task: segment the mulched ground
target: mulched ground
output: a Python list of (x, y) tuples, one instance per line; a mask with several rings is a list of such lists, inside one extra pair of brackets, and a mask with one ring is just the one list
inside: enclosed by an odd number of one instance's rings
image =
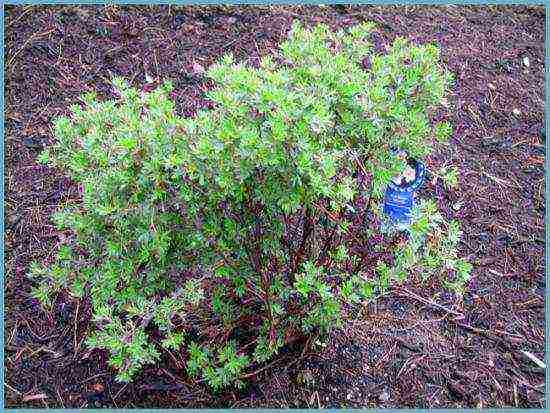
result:
[[(527, 351), (544, 360), (544, 161), (544, 8), (523, 6), (429, 7), (334, 6), (328, 7), (227, 7), (11, 6), (6, 8), (5, 208), (5, 383), (6, 405), (12, 407), (528, 407), (544, 407), (544, 371), (521, 352)], [(465, 235), (461, 250), (475, 265), (474, 277), (463, 299), (444, 293), (437, 284), (421, 286), (415, 279), (361, 310), (358, 319), (323, 345), (312, 344), (304, 351), (289, 349), (279, 360), (255, 376), (244, 391), (211, 396), (206, 389), (189, 381), (182, 372), (183, 360), (168, 352), (162, 364), (146, 368), (136, 381), (129, 385), (117, 384), (102, 352), (88, 352), (82, 344), (88, 313), (86, 304), (59, 299), (53, 312), (45, 314), (29, 296), (30, 282), (24, 277), (30, 260), (46, 258), (63, 237), (53, 226), (49, 216), (64, 203), (79, 197), (78, 191), (61, 173), (38, 165), (35, 160), (40, 148), (52, 142), (50, 122), (87, 90), (95, 90), (105, 97), (112, 95), (107, 79), (120, 74), (142, 88), (148, 80), (173, 79), (179, 112), (189, 115), (208, 104), (201, 96), (209, 86), (199, 72), (229, 50), (239, 59), (255, 65), (260, 55), (268, 54), (285, 36), (294, 18), (312, 24), (323, 21), (335, 29), (371, 19), (379, 24), (374, 41), (380, 48), (399, 35), (417, 42), (438, 41), (445, 62), (458, 79), (445, 116), (456, 126), (452, 142), (428, 160), (431, 169), (455, 164), (461, 172), (460, 188), (447, 191), (439, 180), (430, 180), (422, 195), (436, 197), (446, 216), (461, 219)]]

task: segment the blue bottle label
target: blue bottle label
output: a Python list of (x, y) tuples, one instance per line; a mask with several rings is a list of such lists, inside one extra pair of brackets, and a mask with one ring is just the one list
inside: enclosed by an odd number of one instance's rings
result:
[(415, 191), (422, 185), (425, 174), (425, 165), (421, 162), (417, 161), (415, 167), (415, 180), (404, 186), (399, 186), (391, 182), (389, 183), (385, 193), (383, 205), (383, 212), (388, 215), (391, 222), (395, 224), (404, 223), (409, 224), (411, 220), (411, 216), (415, 201)]

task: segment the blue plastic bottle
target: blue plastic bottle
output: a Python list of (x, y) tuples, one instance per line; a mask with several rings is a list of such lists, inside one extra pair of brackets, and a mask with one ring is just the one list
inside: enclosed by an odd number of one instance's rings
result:
[(415, 204), (415, 191), (423, 184), (425, 176), (425, 166), (421, 161), (413, 160), (415, 171), (415, 179), (411, 182), (406, 182), (398, 185), (393, 182), (389, 183), (384, 196), (383, 207), (383, 212), (386, 216), (387, 221), (382, 229), (383, 233), (387, 231), (388, 227), (393, 227), (400, 231), (407, 231), (411, 223), (411, 217), (413, 208)]

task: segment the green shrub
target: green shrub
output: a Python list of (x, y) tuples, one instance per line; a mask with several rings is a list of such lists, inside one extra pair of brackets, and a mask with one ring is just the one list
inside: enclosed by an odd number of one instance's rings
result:
[[(447, 93), (452, 77), (439, 62), (439, 51), (435, 45), (414, 46), (398, 38), (385, 55), (374, 54), (369, 40), (370, 23), (335, 33), (320, 25), (309, 31), (296, 24), (276, 55), (262, 59), (260, 68), (250, 68), (226, 56), (207, 73), (217, 86), (207, 94), (216, 106), (187, 119), (177, 115), (169, 98), (170, 83), (148, 93), (139, 92), (117, 78), (113, 82), (119, 98), (100, 102), (93, 93), (83, 96), (82, 104), (71, 107), (71, 115), (55, 121), (56, 144), (41, 154), (40, 161), (65, 170), (81, 187), (82, 201), (55, 215), (56, 226), (74, 234), (60, 249), (55, 263), (47, 266), (34, 265), (31, 271), (38, 283), (33, 295), (47, 306), (55, 292), (63, 289), (91, 301), (93, 313), (88, 346), (108, 350), (119, 380), (128, 381), (146, 363), (158, 361), (162, 346), (186, 359), (189, 375), (200, 377), (215, 390), (240, 381), (246, 370), (275, 356), (280, 348), (302, 334), (322, 333), (341, 325), (349, 305), (371, 299), (414, 273), (442, 276), (450, 287), (461, 291), (471, 266), (457, 257), (458, 224), (445, 222), (430, 200), (418, 207), (409, 243), (396, 245), (379, 234), (376, 214), (385, 186), (405, 165), (389, 149), (396, 145), (420, 159), (429, 154), (436, 140), (447, 139), (451, 131), (448, 123), (432, 124), (429, 114)], [(160, 346), (150, 338), (154, 330), (162, 336)], [(357, 217), (368, 217), (366, 224), (356, 224)]]

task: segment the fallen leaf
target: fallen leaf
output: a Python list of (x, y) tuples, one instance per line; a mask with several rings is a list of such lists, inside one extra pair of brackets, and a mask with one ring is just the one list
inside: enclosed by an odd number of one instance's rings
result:
[(180, 28), (181, 31), (188, 33), (193, 32), (195, 28), (192, 24), (183, 24)]
[(237, 21), (237, 18), (233, 17), (234, 16), (230, 16), (225, 18), (222, 17), (219, 22), (222, 25), (230, 26), (234, 25)]
[(387, 402), (390, 398), (390, 395), (386, 388), (385, 387), (383, 391), (379, 396), (379, 400), (383, 402)]
[(530, 156), (527, 160), (529, 165), (531, 163), (544, 165), (545, 161), (545, 159), (544, 157)]
[(528, 57), (524, 57), (523, 60), (523, 64), (527, 67), (531, 66), (530, 65), (530, 62)]
[(200, 64), (195, 62), (194, 64), (193, 62), (192, 69), (193, 73), (197, 74), (201, 74), (205, 72), (205, 71), (204, 67)]
[(103, 392), (104, 390), (104, 385), (100, 383), (97, 383), (92, 386), (93, 390), (99, 393)]
[(29, 395), (24, 396), (22, 400), (24, 402), (47, 399), (48, 397), (46, 394), (42, 393), (39, 394)]
[(522, 353), (528, 358), (532, 361), (539, 367), (545, 369), (546, 367), (545, 363), (543, 362), (537, 357), (533, 354), (527, 351), (521, 350)]
[(18, 113), (9, 113), (7, 114), (6, 115), (6, 119), (9, 119), (14, 120), (20, 122), (21, 120), (21, 115)]

